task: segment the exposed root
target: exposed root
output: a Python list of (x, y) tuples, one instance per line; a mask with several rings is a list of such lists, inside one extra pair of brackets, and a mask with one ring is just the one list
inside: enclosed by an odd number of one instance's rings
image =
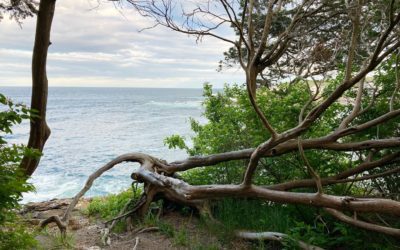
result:
[(42, 228), (43, 228), (49, 224), (55, 222), (58, 227), (61, 233), (61, 236), (64, 237), (66, 236), (67, 224), (65, 222), (61, 221), (59, 217), (57, 216), (52, 216), (40, 222), (39, 227)]
[(133, 250), (137, 250), (137, 249), (139, 242), (139, 237), (136, 237), (135, 240), (135, 244), (133, 248)]
[(132, 200), (128, 201), (124, 208), (122, 209), (118, 216), (110, 220), (105, 222), (106, 227), (109, 223), (111, 223), (113, 224), (109, 227), (112, 228), (114, 223), (117, 221), (132, 215), (133, 214), (137, 212), (146, 201), (146, 194), (144, 193), (135, 205), (134, 208), (127, 212), (126, 213), (127, 208), (131, 201)]
[(159, 231), (161, 229), (158, 227), (148, 227), (146, 228), (140, 228), (134, 231), (133, 234), (136, 235), (134, 234), (139, 234), (147, 232)]
[(101, 240), (102, 244), (106, 246), (107, 245), (111, 245), (111, 238), (109, 237), (110, 231), (110, 229), (108, 228), (104, 228), (102, 231), (102, 235)]
[[(286, 234), (281, 233), (277, 232), (253, 232), (239, 231), (235, 233), (237, 237), (248, 240), (269, 240), (282, 242), (286, 239), (293, 240), (291, 237)], [(306, 250), (322, 250), (324, 249), (317, 246), (316, 246), (308, 244), (302, 241), (296, 241), (299, 247)]]

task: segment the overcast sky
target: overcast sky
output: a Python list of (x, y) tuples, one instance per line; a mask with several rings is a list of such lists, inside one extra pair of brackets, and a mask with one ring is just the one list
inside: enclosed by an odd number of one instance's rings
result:
[[(201, 88), (204, 82), (210, 82), (216, 87), (222, 87), (224, 83), (242, 83), (244, 78), (243, 72), (238, 69), (231, 70), (220, 73), (216, 71), (219, 62), (223, 57), (223, 53), (231, 46), (226, 43), (210, 37), (197, 44), (195, 38), (160, 27), (139, 32), (141, 29), (152, 26), (151, 20), (143, 18), (131, 10), (125, 8), (121, 10), (109, 3), (103, 3), (95, 9), (98, 1), (86, 0), (62, 0), (57, 2), (51, 37), (52, 44), (49, 50), (47, 70), (50, 86), (119, 87), (166, 87)], [(21, 29), (16, 22), (5, 17), (0, 23), (0, 86), (31, 86), (30, 66), (34, 38), (35, 18), (24, 20)], [(233, 36), (228, 29), (222, 31), (224, 35)]]

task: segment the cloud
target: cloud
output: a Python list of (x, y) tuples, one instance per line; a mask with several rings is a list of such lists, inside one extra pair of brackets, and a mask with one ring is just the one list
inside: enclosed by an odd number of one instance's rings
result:
[[(217, 72), (218, 61), (223, 58), (222, 53), (228, 49), (230, 45), (224, 42), (210, 38), (206, 38), (200, 43), (196, 43), (196, 38), (177, 33), (162, 27), (158, 27), (140, 32), (141, 29), (152, 26), (152, 21), (141, 16), (128, 7), (118, 8), (108, 2), (102, 3), (97, 7), (97, 1), (84, 1), (65, 0), (57, 2), (51, 37), (52, 44), (49, 49), (48, 60), (48, 73), (50, 86), (83, 86), (154, 87), (201, 87), (205, 80), (220, 88), (224, 83), (243, 82), (244, 74), (240, 71), (229, 71), (222, 73)], [(12, 85), (25, 86), (31, 84), (30, 68), (35, 26), (35, 19), (29, 19), (24, 21), (22, 30), (15, 22), (5, 19), (0, 24), (0, 86)], [(226, 34), (233, 36), (227, 29)]]

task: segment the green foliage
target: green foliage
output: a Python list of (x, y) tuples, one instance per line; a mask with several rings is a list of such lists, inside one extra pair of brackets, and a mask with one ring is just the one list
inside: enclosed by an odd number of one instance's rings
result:
[[(290, 238), (284, 242), (285, 249), (295, 249), (298, 240), (330, 249), (386, 249), (398, 247), (393, 239), (379, 234), (373, 234), (338, 222), (330, 216), (310, 207), (287, 205), (278, 205), (268, 202), (252, 200), (225, 199), (214, 204), (214, 213), (217, 220), (223, 223), (223, 231), (219, 223), (209, 229), (225, 242), (231, 241), (234, 230), (273, 231), (289, 234)], [(191, 156), (206, 155), (255, 147), (268, 139), (269, 135), (260, 122), (249, 101), (246, 88), (242, 86), (225, 87), (221, 92), (213, 92), (211, 85), (207, 84), (204, 87), (204, 117), (209, 121), (205, 124), (192, 119), (191, 126), (194, 133), (191, 146), (185, 143), (185, 139), (177, 134), (165, 139), (165, 143), (171, 148), (185, 149)], [(300, 111), (309, 98), (307, 82), (301, 81), (294, 84), (281, 84), (272, 89), (263, 88), (257, 89), (257, 103), (276, 130), (281, 132), (296, 126)], [(374, 77), (366, 79), (362, 104), (363, 113), (348, 125), (350, 126), (361, 124), (387, 113), (389, 109), (389, 102), (395, 87), (394, 56), (379, 67)], [(298, 153), (296, 151), (284, 155), (261, 159), (252, 183), (260, 185), (269, 185), (296, 179), (310, 178)], [(243, 160), (222, 163), (212, 167), (192, 169), (181, 174), (185, 180), (194, 185), (219, 184), (235, 184), (240, 183), (245, 169), (248, 162)], [(360, 164), (366, 156), (366, 152), (336, 152), (325, 150), (307, 150), (305, 154), (310, 163), (321, 177), (332, 176)], [(353, 109), (352, 103), (344, 100), (350, 98), (354, 99), (357, 93), (357, 87), (345, 93), (344, 97), (331, 105), (315, 123), (302, 135), (302, 139), (323, 137), (335, 131), (340, 123)], [(365, 195), (375, 189), (388, 194), (395, 199), (399, 199), (400, 173), (375, 180), (349, 184), (345, 183), (324, 187), (324, 193), (343, 195)], [(371, 128), (359, 133), (342, 138), (342, 142), (350, 141), (354, 142), (376, 138), (390, 138), (400, 136), (399, 118), (397, 118), (376, 127)], [(342, 82), (344, 73), (340, 71), (337, 77), (323, 83), (322, 98), (306, 109), (306, 113), (334, 91)], [(375, 153), (373, 160), (378, 159), (392, 151), (390, 148)], [(368, 171), (370, 174), (384, 171), (396, 165), (389, 165)], [(390, 217), (384, 219), (394, 226), (399, 226), (397, 221)], [(263, 243), (258, 247), (272, 248), (271, 243)], [(367, 221), (379, 221), (377, 217), (370, 217)], [(400, 108), (398, 100), (394, 105), (394, 109)], [(309, 188), (297, 191), (312, 192)]]
[(224, 224), (225, 230), (232, 232), (236, 230), (244, 230), (267, 231), (287, 232), (293, 225), (292, 219), (287, 216), (291, 208), (278, 205), (272, 205), (267, 202), (258, 200), (234, 199), (223, 199), (223, 200), (216, 202), (214, 210), (215, 217)]
[(185, 138), (179, 135), (173, 135), (164, 139), (164, 144), (167, 145), (168, 145), (169, 149), (176, 148), (188, 150), (190, 149), (186, 146), (184, 139), (185, 141)]
[(18, 145), (8, 144), (5, 137), (8, 134), (12, 134), (12, 126), (20, 123), (25, 119), (32, 117), (32, 112), (23, 105), (14, 103), (0, 93), (0, 102), (1, 106), (0, 119), (0, 247), (4, 247), (4, 249), (10, 249), (11, 245), (15, 249), (24, 249), (35, 245), (35, 241), (30, 233), (26, 230), (24, 226), (19, 224), (18, 218), (15, 213), (15, 209), (20, 207), (19, 203), (22, 198), (22, 192), (34, 191), (34, 187), (29, 183), (23, 173), (19, 168), (19, 164), (24, 156), (36, 157), (38, 154), (36, 151), (28, 149), (22, 145)]
[[(98, 197), (93, 198), (84, 212), (86, 214), (90, 216), (95, 216), (105, 220), (109, 220), (117, 216), (129, 201), (128, 209), (133, 207), (139, 197), (141, 193), (141, 189), (136, 188), (134, 189), (129, 189), (121, 192), (117, 194), (111, 194), (106, 196)], [(126, 221), (118, 221), (113, 228), (113, 232), (118, 233), (124, 232), (126, 229)]]
[(86, 210), (86, 213), (91, 216), (98, 216), (103, 219), (111, 219), (119, 214), (119, 213), (130, 200), (130, 205), (134, 205), (135, 201), (139, 198), (142, 190), (138, 189), (134, 192), (131, 188), (127, 190), (122, 192), (118, 194), (111, 194), (106, 196), (100, 197), (95, 197), (89, 204)]
[[(211, 85), (207, 84), (204, 87), (204, 95), (205, 99), (203, 105), (205, 109), (204, 116), (209, 121), (205, 124), (201, 124), (193, 119), (191, 121), (191, 127), (195, 135), (192, 139), (193, 143), (192, 148), (185, 144), (185, 138), (178, 135), (173, 135), (165, 139), (165, 143), (171, 148), (185, 149), (191, 155), (206, 155), (254, 147), (268, 139), (269, 135), (262, 125), (249, 100), (247, 91), (245, 87), (236, 85), (231, 87), (226, 86), (222, 92), (213, 93)], [(307, 88), (307, 82), (300, 82), (294, 85), (282, 84), (274, 89), (261, 88), (257, 92), (257, 102), (275, 128), (281, 132), (297, 125), (298, 117), (303, 106), (308, 101), (309, 95)], [(297, 153), (261, 160), (254, 183), (265, 185), (295, 178), (307, 177), (308, 175)], [(185, 172), (182, 176), (189, 182), (196, 185), (218, 183), (224, 184), (240, 183), (247, 161), (236, 161), (234, 162), (222, 163), (212, 168), (196, 169)], [(320, 175), (324, 176), (334, 173), (344, 166), (337, 162), (345, 163), (346, 155), (342, 153), (314, 152), (307, 152), (307, 156)], [(337, 103), (327, 110), (322, 118), (303, 136), (309, 138), (325, 135), (339, 124), (340, 117), (337, 115), (343, 112), (344, 106)], [(336, 81), (328, 84), (327, 89), (338, 83)]]
[(37, 246), (37, 242), (34, 238), (33, 233), (27, 230), (26, 225), (21, 221), (13, 214), (9, 212), (7, 216), (2, 224), (0, 224), (0, 250), (19, 249), (29, 249), (33, 248)]

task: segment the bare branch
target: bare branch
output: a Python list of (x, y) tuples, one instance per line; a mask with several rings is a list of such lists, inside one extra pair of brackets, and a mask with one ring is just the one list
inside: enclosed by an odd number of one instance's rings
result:
[(399, 50), (396, 55), (395, 67), (395, 71), (396, 85), (394, 90), (390, 99), (389, 106), (389, 110), (392, 111), (393, 111), (394, 107), (394, 102), (396, 98), (396, 96), (400, 88), (400, 69), (399, 71), (400, 65), (400, 50)]
[(347, 125), (351, 122), (360, 114), (361, 108), (362, 99), (364, 87), (365, 79), (365, 77), (359, 82), (357, 94), (354, 105), (353, 109), (349, 115), (344, 119), (343, 120), (339, 126), (339, 129), (343, 129), (347, 127)]
[(382, 226), (358, 220), (345, 215), (345, 214), (338, 211), (334, 209), (328, 208), (324, 208), (325, 211), (329, 213), (329, 214), (342, 221), (351, 225), (365, 229), (394, 236), (395, 237), (400, 238), (400, 229)]
[(302, 144), (301, 138), (298, 138), (298, 146), (300, 155), (310, 175), (311, 175), (314, 180), (317, 187), (318, 193), (319, 194), (323, 194), (323, 189), (320, 176), (318, 174), (313, 168), (307, 158), (304, 152), (304, 150)]

